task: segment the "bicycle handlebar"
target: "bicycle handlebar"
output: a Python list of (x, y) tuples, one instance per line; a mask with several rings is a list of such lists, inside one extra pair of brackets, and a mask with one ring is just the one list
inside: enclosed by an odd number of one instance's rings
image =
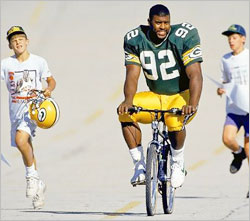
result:
[[(130, 114), (142, 112), (153, 112), (157, 114), (159, 113), (163, 114), (165, 113), (169, 113), (175, 115), (177, 115), (181, 116), (182, 114), (182, 110), (178, 108), (172, 108), (168, 110), (149, 109), (145, 109), (141, 107), (133, 106), (133, 107), (128, 109), (128, 111)], [(195, 112), (192, 113), (184, 116), (183, 126), (182, 129), (183, 129), (188, 121), (195, 113)]]
[(148, 112), (161, 113), (165, 114), (163, 113), (170, 113), (176, 115), (182, 115), (182, 110), (178, 108), (172, 108), (168, 110), (164, 110), (152, 109), (145, 109), (141, 107), (137, 107), (135, 106), (133, 107), (128, 109), (128, 110), (130, 114), (142, 112)]

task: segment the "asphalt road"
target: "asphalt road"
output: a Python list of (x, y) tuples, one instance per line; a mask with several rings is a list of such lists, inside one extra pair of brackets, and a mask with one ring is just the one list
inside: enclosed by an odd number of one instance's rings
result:
[[(53, 96), (59, 105), (61, 114), (58, 124), (48, 130), (38, 129), (33, 143), (38, 163), (39, 173), (47, 184), (46, 203), (43, 209), (36, 211), (32, 209), (31, 201), (25, 198), (25, 172), (20, 153), (14, 148), (10, 147), (10, 126), (8, 116), (8, 95), (5, 85), (1, 82), (1, 152), (9, 162), (10, 167), (1, 161), (1, 220), (168, 220), (249, 220), (249, 200), (245, 198), (249, 187), (249, 168), (246, 159), (239, 173), (233, 175), (228, 172), (233, 155), (222, 145), (221, 136), (225, 115), (225, 97), (221, 98), (216, 95), (216, 86), (204, 74), (220, 81), (219, 61), (221, 56), (229, 50), (226, 38), (220, 34), (234, 23), (242, 24), (249, 34), (249, 1), (159, 1), (170, 8), (172, 23), (189, 22), (197, 27), (200, 35), (204, 61), (202, 65), (204, 76), (204, 84), (198, 115), (187, 127), (187, 135), (185, 155), (185, 161), (188, 172), (184, 185), (176, 191), (176, 198), (174, 214), (164, 216), (159, 197), (157, 213), (154, 217), (147, 217), (145, 205), (145, 186), (133, 188), (130, 184), (130, 179), (133, 173), (133, 164), (122, 136), (115, 109), (123, 99), (122, 87), (125, 76), (123, 45), (123, 38), (126, 32), (140, 25), (147, 23), (148, 11), (155, 1), (6, 1), (1, 1), (1, 59), (11, 54), (5, 38), (7, 30), (13, 25), (22, 25), (30, 40), (29, 51), (45, 58), (58, 84)], [(142, 125), (144, 150), (151, 137), (151, 130), (149, 125)], [(140, 79), (139, 90), (147, 90), (143, 74)], [(243, 144), (242, 131), (237, 139)], [(245, 47), (249, 47), (249, 37)]]

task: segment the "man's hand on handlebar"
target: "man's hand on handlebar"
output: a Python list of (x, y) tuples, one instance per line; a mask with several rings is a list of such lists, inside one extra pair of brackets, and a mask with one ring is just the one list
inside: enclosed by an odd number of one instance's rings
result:
[(189, 115), (196, 112), (197, 110), (197, 106), (188, 105), (184, 105), (182, 108), (182, 115)]
[(117, 111), (117, 113), (121, 115), (123, 114), (127, 114), (128, 113), (128, 109), (133, 107), (133, 104), (130, 102), (124, 101), (118, 106)]

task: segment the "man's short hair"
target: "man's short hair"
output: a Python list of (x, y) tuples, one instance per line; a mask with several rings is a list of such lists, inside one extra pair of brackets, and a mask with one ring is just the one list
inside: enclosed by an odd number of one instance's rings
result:
[(169, 9), (165, 6), (160, 4), (156, 4), (158, 5), (155, 5), (150, 8), (149, 15), (149, 19), (152, 20), (154, 15), (163, 16), (170, 15)]

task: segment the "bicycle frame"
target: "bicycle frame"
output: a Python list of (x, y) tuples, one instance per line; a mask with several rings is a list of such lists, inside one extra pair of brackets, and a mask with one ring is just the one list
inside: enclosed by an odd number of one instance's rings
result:
[[(127, 110), (131, 113), (145, 112), (153, 112), (154, 114), (154, 118), (151, 124), (151, 125), (153, 132), (153, 138), (150, 144), (153, 143), (157, 143), (159, 146), (159, 138), (158, 140), (159, 134), (163, 139), (164, 140), (168, 140), (168, 144), (171, 144), (168, 138), (168, 134), (166, 130), (166, 127), (164, 119), (164, 114), (168, 113), (176, 115), (182, 115), (182, 110), (177, 108), (172, 108), (168, 110), (156, 110), (144, 109), (141, 107), (132, 107), (134, 108), (129, 108), (129, 110)], [(184, 118), (183, 125), (182, 129), (184, 129), (187, 122), (190, 118), (190, 117), (194, 115), (194, 113), (192, 113), (190, 114), (185, 116)], [(161, 132), (159, 129), (159, 123), (162, 122), (163, 124), (163, 128)], [(160, 114), (160, 118), (158, 120), (158, 114)]]
[[(157, 190), (161, 193), (164, 213), (169, 214), (173, 213), (174, 200), (175, 192), (175, 188), (171, 186), (171, 162), (170, 158), (171, 154), (171, 144), (166, 127), (164, 118), (164, 114), (169, 113), (176, 115), (182, 115), (182, 110), (177, 108), (173, 108), (169, 110), (154, 110), (144, 109), (140, 107), (129, 108), (129, 113), (137, 113), (141, 111), (146, 112), (153, 113), (154, 116), (151, 125), (153, 138), (149, 143), (147, 149), (146, 174), (146, 202), (147, 214), (152, 217), (155, 213), (156, 206)], [(188, 120), (194, 113), (184, 117), (183, 126), (183, 130)], [(160, 129), (161, 122), (164, 128)]]
[[(154, 115), (154, 119), (151, 124), (151, 127), (153, 131), (153, 137), (151, 141), (149, 142), (148, 147), (149, 149), (152, 144), (155, 144), (156, 148), (157, 158), (158, 162), (160, 165), (160, 160), (166, 160), (166, 151), (170, 151), (171, 154), (171, 143), (168, 136), (168, 132), (166, 130), (166, 126), (164, 122), (164, 112), (158, 112), (160, 113), (160, 117), (158, 120), (158, 113), (155, 109)], [(165, 176), (164, 177), (165, 173), (159, 164), (158, 168), (158, 180), (160, 180), (161, 182), (168, 181), (166, 180), (171, 178)], [(161, 129), (159, 129), (160, 125), (161, 122), (163, 124), (163, 128)], [(159, 140), (159, 137), (163, 138), (161, 139), (163, 140)]]
[[(155, 114), (154, 119), (151, 124), (151, 127), (153, 131), (153, 137), (152, 141), (149, 142), (148, 147), (153, 143), (157, 145), (158, 147), (156, 151), (159, 153), (160, 149), (165, 143), (167, 140), (169, 145), (171, 143), (168, 140), (168, 134), (166, 130), (166, 126), (164, 122), (164, 115), (161, 111), (160, 113), (161, 115), (159, 121), (158, 118), (158, 112), (156, 112), (155, 111), (154, 116)], [(159, 128), (160, 122), (163, 122), (163, 128), (161, 131)], [(159, 140), (159, 136), (163, 138), (163, 142), (162, 144)]]

